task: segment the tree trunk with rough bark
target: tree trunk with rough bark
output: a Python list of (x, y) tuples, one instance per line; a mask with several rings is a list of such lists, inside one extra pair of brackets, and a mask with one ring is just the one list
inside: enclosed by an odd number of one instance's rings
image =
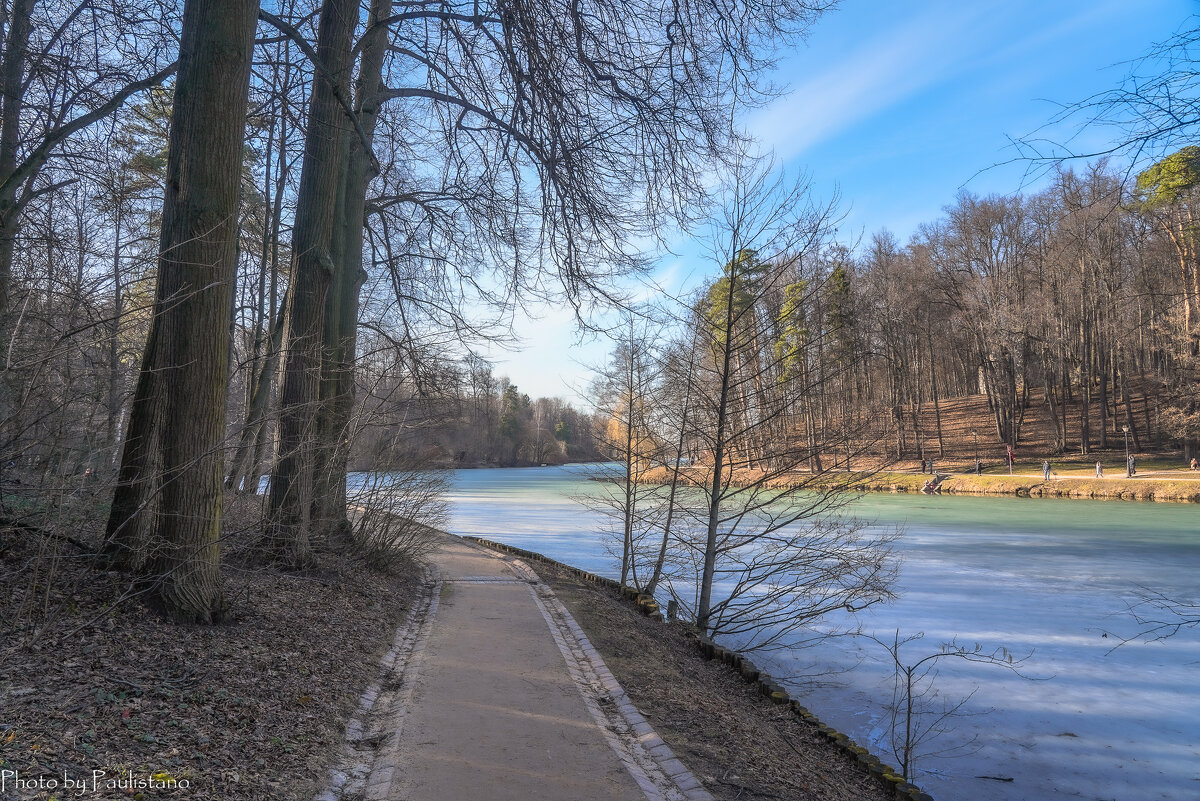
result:
[(313, 517), (329, 536), (345, 535), (349, 529), (347, 517), (347, 470), (355, 390), (354, 376), (360, 291), (366, 277), (363, 262), (365, 211), (368, 186), (376, 171), (374, 155), (370, 150), (382, 96), (383, 67), (388, 45), (387, 26), (382, 24), (392, 13), (392, 0), (372, 0), (368, 30), (373, 32), (365, 37), (357, 76), (354, 109), (361, 135), (347, 135), (347, 158), (335, 235), (335, 264), (327, 310), (325, 337), (326, 358), (322, 371), (320, 408), (324, 417), (319, 427), (322, 451), (316, 476), (318, 488), (314, 498)]
[(280, 387), (279, 456), (270, 480), (270, 510), (269, 539), (278, 559), (297, 568), (312, 560), (312, 514), (319, 443), (318, 428), (321, 411), (321, 384), (325, 347), (326, 308), (335, 266), (334, 237), (339, 195), (344, 188), (345, 138), (353, 128), (341, 105), (349, 80), (352, 38), (357, 18), (357, 3), (350, 0), (326, 0), (319, 19), (317, 55), (323, 66), (314, 77), (293, 236), (292, 283), (286, 308)]
[(189, 0), (185, 5), (179, 69), (173, 104), (154, 319), (139, 380), (119, 480), (108, 525), (108, 547), (118, 561), (137, 571), (165, 612), (179, 621), (209, 623), (220, 620), (226, 612), (218, 575), (222, 496), (222, 452), (229, 367), (228, 318), (236, 272), (236, 231), (249, 78), (258, 5), (254, 0)]
[[(11, 12), (11, 22), (4, 44), (3, 73), (0, 77), (0, 103), (0, 179), (7, 179), (16, 170), (19, 146), (21, 115), (25, 93), (24, 72), (28, 56), (33, 0), (15, 0)], [(0, 321), (7, 316), (8, 311), (15, 240), (20, 209), (17, 200), (17, 185), (12, 183), (0, 197)]]

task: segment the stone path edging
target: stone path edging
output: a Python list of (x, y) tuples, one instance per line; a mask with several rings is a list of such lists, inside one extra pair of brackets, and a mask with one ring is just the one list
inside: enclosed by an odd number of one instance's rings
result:
[(391, 784), (394, 763), (386, 756), (392, 752), (418, 677), (422, 652), (437, 611), (442, 582), (434, 579), (432, 570), (426, 566), (422, 572), (422, 590), (415, 600), (407, 618), (396, 631), (392, 647), (381, 660), (379, 677), (361, 694), (358, 709), (347, 724), (342, 753), (331, 774), (329, 786), (316, 796), (315, 801), (341, 801), (348, 798), (370, 797)]
[(639, 712), (567, 609), (535, 572), (519, 559), (507, 560), (516, 572), (528, 581), (533, 597), (548, 625), (589, 710), (613, 750), (650, 801), (712, 801), (712, 797), (674, 754)]
[(662, 740), (635, 707), (571, 614), (527, 563), (463, 538), (462, 544), (503, 562), (516, 574), (514, 578), (476, 576), (436, 579), (428, 566), (422, 573), (422, 587), (405, 622), (397, 629), (391, 648), (381, 661), (379, 676), (360, 696), (358, 708), (347, 725), (342, 752), (331, 773), (329, 785), (316, 796), (316, 801), (388, 801), (398, 767), (396, 758), (406, 716), (421, 672), (424, 649), (434, 623), (444, 583), (526, 583), (588, 711), (610, 748), (649, 801), (712, 801), (712, 797)]
[[(698, 636), (697, 645), (703, 658), (723, 662), (736, 672), (748, 683), (756, 685), (763, 696), (780, 705), (786, 705), (796, 717), (807, 722), (815, 728), (818, 735), (846, 754), (856, 767), (876, 779), (896, 801), (934, 801), (930, 795), (901, 777), (898, 770), (879, 759), (846, 735), (825, 724), (813, 713), (790, 696), (786, 689), (756, 667), (749, 658), (735, 650), (724, 647), (703, 636)], [(481, 547), (518, 556), (527, 560), (545, 562), (566, 570), (582, 580), (610, 588), (627, 600), (635, 603), (642, 614), (662, 623), (663, 617), (652, 598), (638, 593), (634, 588), (624, 587), (616, 580), (598, 575), (558, 561), (539, 553), (478, 537), (466, 537), (465, 539)]]

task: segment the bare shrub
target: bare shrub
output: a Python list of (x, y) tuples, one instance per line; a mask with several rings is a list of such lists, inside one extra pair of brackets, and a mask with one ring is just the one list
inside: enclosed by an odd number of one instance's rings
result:
[(974, 715), (985, 715), (987, 711), (970, 711), (968, 705), (978, 688), (960, 697), (949, 696), (938, 687), (939, 668), (943, 662), (954, 661), (1000, 667), (1026, 680), (1043, 680), (1025, 674), (1022, 669), (1033, 655), (1032, 651), (1022, 657), (1016, 657), (1003, 646), (989, 650), (978, 642), (969, 647), (952, 640), (911, 658), (903, 653), (904, 647), (924, 639), (924, 632), (903, 637), (898, 630), (889, 641), (869, 634), (863, 637), (887, 649), (893, 669), (893, 689), (891, 702), (885, 707), (889, 717), (885, 744), (899, 762), (902, 777), (907, 781), (912, 780), (916, 771), (915, 763), (929, 757), (952, 757), (969, 755), (979, 751), (976, 737), (943, 745), (940, 740), (953, 732), (953, 720)]
[(420, 456), (407, 456), (389, 470), (351, 474), (349, 493), (352, 547), (359, 558), (376, 568), (387, 569), (405, 561), (416, 561), (425, 558), (436, 548), (440, 530), (448, 521), (449, 509), (446, 497), (449, 481), (449, 471), (438, 468)]

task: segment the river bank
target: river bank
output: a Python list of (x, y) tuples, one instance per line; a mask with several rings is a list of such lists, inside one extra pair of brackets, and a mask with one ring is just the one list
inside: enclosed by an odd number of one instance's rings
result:
[[(972, 741), (980, 750), (959, 757), (931, 756), (918, 763), (917, 782), (935, 798), (1004, 801), (1021, 798), (1063, 801), (1080, 798), (1151, 798), (1174, 801), (1194, 798), (1195, 773), (1187, 759), (1200, 745), (1200, 699), (1195, 690), (1193, 665), (1200, 650), (1200, 629), (1185, 630), (1165, 641), (1120, 643), (1139, 631), (1127, 608), (1146, 587), (1180, 599), (1194, 599), (1200, 547), (1195, 535), (1195, 508), (1186, 504), (1082, 503), (1049, 497), (1034, 503), (1014, 496), (958, 496), (878, 491), (850, 496), (843, 512), (876, 528), (904, 530), (896, 546), (903, 563), (895, 601), (860, 612), (859, 621), (833, 620), (889, 640), (896, 632), (925, 635), (912, 654), (952, 641), (1006, 647), (1018, 655), (1035, 652), (1028, 670), (1037, 682), (970, 664), (945, 670), (939, 677), (939, 698), (971, 698), (944, 745)], [(605, 541), (612, 521), (574, 499), (599, 492), (594, 470), (577, 467), (522, 470), (474, 470), (456, 472), (451, 493), (453, 534), (480, 536), (537, 552), (603, 576), (616, 577), (617, 567)], [(754, 662), (789, 685), (788, 691), (827, 723), (880, 754), (887, 752), (888, 724), (884, 710), (892, 695), (893, 668), (885, 651), (859, 638), (840, 638), (813, 649), (764, 655)], [(1051, 465), (1063, 473), (1087, 467), (1062, 461)], [(1158, 470), (1150, 459), (1142, 458), (1138, 472)], [(1016, 468), (1027, 473), (1035, 466), (1025, 459)], [(814, 686), (805, 677), (828, 676)]]
[[(939, 484), (940, 493), (958, 495), (1005, 495), (1025, 497), (1176, 502), (1200, 502), (1200, 481), (1152, 477), (1142, 478), (1112, 478), (1052, 477), (1048, 483), (1039, 476), (1023, 475), (979, 475), (963, 473), (951, 475)], [(884, 492), (920, 492), (931, 476), (922, 474), (881, 472), (852, 483), (853, 489)]]
[(701, 641), (691, 627), (666, 622), (646, 596), (623, 596), (612, 581), (530, 551), (476, 538), (475, 542), (525, 559), (568, 609), (647, 721), (704, 785), (716, 801), (765, 801), (783, 798), (804, 798), (816, 801), (892, 801), (900, 798), (930, 801), (930, 796), (900, 781), (892, 768), (822, 722), (740, 655)]
[[(946, 477), (938, 486), (939, 494), (960, 495), (1014, 496), (1024, 497), (1200, 503), (1200, 479), (1152, 475), (1131, 478), (1119, 477), (1093, 478), (1052, 474), (1051, 481), (1043, 481), (1040, 474), (1018, 473), (1014, 475), (960, 473), (942, 473)], [(767, 486), (781, 488), (804, 486), (816, 489), (836, 486), (855, 491), (899, 493), (919, 493), (932, 476), (928, 474), (892, 471), (849, 473), (839, 471), (827, 473), (814, 479), (811, 474), (801, 473), (767, 480)], [(668, 483), (671, 477), (667, 468), (657, 468), (644, 474), (646, 483)], [(760, 474), (742, 470), (733, 472), (733, 484), (745, 486), (760, 479)]]

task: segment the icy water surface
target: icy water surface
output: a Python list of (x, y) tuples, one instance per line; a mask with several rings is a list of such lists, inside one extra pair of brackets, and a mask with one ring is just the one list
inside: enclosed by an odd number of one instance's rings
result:
[[(949, 735), (934, 744), (934, 749), (976, 739), (975, 753), (952, 758), (928, 757), (918, 763), (917, 781), (940, 801), (1055, 801), (1059, 799), (1200, 800), (1200, 631), (1186, 631), (1163, 643), (1131, 643), (1113, 651), (1114, 635), (1133, 631), (1124, 609), (1141, 586), (1192, 600), (1200, 596), (1200, 507), (1180, 504), (866, 494), (853, 505), (854, 514), (882, 526), (904, 526), (898, 548), (903, 557), (898, 601), (862, 614), (863, 627), (887, 640), (896, 632), (926, 635), (909, 653), (919, 657), (945, 640), (1006, 647), (1018, 654), (1034, 652), (1024, 671), (1043, 680), (1029, 681), (986, 666), (948, 666), (939, 678), (939, 691), (952, 700), (975, 692)], [(572, 499), (594, 488), (585, 465), (561, 467), (456, 471), (453, 482), (451, 531), (515, 544), (598, 573), (615, 576), (615, 563), (596, 533), (604, 524)], [(839, 685), (804, 689), (804, 703), (831, 724), (885, 754), (886, 718), (881, 707), (890, 699), (891, 683), (882, 648), (869, 643), (842, 641), (794, 656), (785, 653), (755, 659), (781, 678), (804, 669), (859, 667), (838, 677)]]

